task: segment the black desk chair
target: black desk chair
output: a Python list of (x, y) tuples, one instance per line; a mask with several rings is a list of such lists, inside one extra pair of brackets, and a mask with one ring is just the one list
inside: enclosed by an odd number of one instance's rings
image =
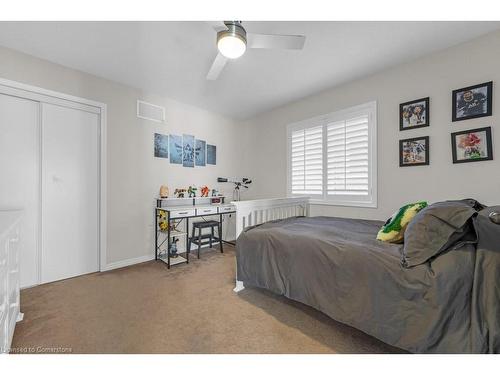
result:
[[(196, 222), (192, 224), (192, 234), (189, 240), (188, 245), (188, 250), (190, 251), (192, 242), (198, 245), (197, 256), (199, 260), (200, 257), (200, 250), (202, 245), (209, 244), (210, 249), (212, 246), (212, 242), (219, 242), (220, 252), (223, 253), (223, 249), (221, 227), (220, 222), (212, 220), (210, 221), (204, 221)], [(204, 228), (209, 228), (211, 229), (210, 233), (205, 234), (201, 233)], [(214, 228), (217, 228), (217, 237), (215, 237), (214, 232)], [(196, 230), (198, 230), (197, 236), (196, 234)]]

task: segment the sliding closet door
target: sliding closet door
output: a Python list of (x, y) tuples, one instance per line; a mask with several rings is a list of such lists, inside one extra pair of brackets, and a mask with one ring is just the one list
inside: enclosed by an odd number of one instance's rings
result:
[(38, 284), (38, 260), (37, 256), (39, 207), (39, 103), (31, 100), (0, 94), (0, 209), (11, 207), (25, 209), (23, 223), (20, 227), (22, 242), (22, 247), (20, 251), (20, 274), (21, 288)]
[(99, 196), (98, 192), (99, 182), (98, 166), (99, 156), (99, 131), (100, 119), (98, 114), (49, 104), (42, 104), (42, 240), (41, 273), (42, 283), (63, 279), (99, 270)]

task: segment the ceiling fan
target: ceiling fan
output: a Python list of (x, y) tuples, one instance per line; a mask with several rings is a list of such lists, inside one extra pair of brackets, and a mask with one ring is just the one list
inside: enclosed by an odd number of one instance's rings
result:
[(282, 49), (292, 49), (299, 50), (303, 48), (305, 40), (305, 36), (299, 35), (271, 35), (265, 34), (247, 33), (241, 21), (225, 21), (221, 22), (210, 22), (217, 33), (217, 43), (218, 53), (207, 75), (207, 80), (216, 80), (229, 59), (235, 59), (241, 57), (245, 52), (247, 48)]

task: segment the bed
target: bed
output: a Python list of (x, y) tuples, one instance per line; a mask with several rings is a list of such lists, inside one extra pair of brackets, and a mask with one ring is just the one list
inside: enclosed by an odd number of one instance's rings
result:
[(426, 263), (408, 268), (401, 266), (402, 245), (384, 243), (376, 240), (376, 233), (384, 222), (367, 220), (326, 217), (309, 217), (308, 200), (300, 198), (237, 202), (237, 278), (235, 292), (247, 286), (263, 288), (316, 308), (336, 320), (361, 330), (389, 344), (414, 353), (500, 353), (499, 303), (500, 299), (500, 226), (489, 222), (486, 211), (475, 218), (474, 226), (480, 240), (442, 253)]

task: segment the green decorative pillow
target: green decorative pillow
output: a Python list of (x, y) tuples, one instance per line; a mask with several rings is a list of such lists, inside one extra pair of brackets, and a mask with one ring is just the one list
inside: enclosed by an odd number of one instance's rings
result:
[(402, 207), (395, 213), (391, 216), (377, 234), (377, 239), (383, 241), (393, 243), (402, 243), (404, 239), (404, 234), (407, 226), (417, 213), (427, 206), (427, 202), (424, 201), (420, 202), (408, 204)]

